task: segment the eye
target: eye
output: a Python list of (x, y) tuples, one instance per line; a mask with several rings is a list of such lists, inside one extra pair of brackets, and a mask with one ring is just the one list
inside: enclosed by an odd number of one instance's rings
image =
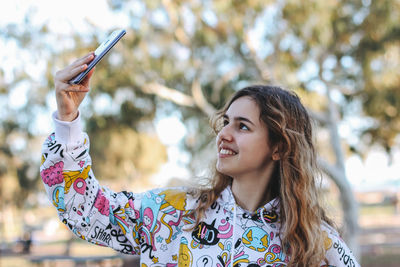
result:
[(243, 123), (240, 123), (239, 128), (242, 130), (251, 130), (247, 127), (248, 126)]
[(223, 126), (225, 126), (229, 124), (229, 121), (226, 119), (224, 119), (223, 122)]

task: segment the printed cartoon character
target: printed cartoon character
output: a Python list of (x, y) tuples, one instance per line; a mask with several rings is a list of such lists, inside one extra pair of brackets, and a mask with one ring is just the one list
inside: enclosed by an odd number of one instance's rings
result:
[(197, 247), (198, 244), (201, 244), (200, 248), (201, 248), (205, 245), (207, 246), (211, 246), (215, 245), (219, 242), (220, 238), (218, 236), (219, 233), (215, 226), (216, 219), (215, 218), (211, 224), (207, 224), (207, 223), (203, 221), (198, 224), (195, 228), (192, 233), (192, 247)]
[(53, 197), (53, 204), (57, 209), (58, 211), (63, 212), (65, 211), (64, 196), (64, 189), (62, 186), (58, 186), (54, 189), (52, 199)]
[(329, 238), (328, 233), (325, 231), (323, 231), (324, 242), (324, 246), (325, 250), (327, 250), (331, 248), (332, 247), (332, 243), (333, 243), (331, 238)]
[(178, 266), (181, 267), (188, 267), (192, 266), (193, 256), (188, 246), (188, 241), (185, 237), (181, 237), (179, 252)]
[(218, 228), (218, 233), (217, 237), (221, 239), (227, 239), (231, 237), (233, 233), (233, 226), (230, 224), (228, 219), (222, 219), (221, 222), (220, 226)]
[[(276, 211), (274, 210), (266, 210), (264, 207), (261, 213), (257, 213), (258, 220), (256, 221), (262, 222), (273, 223), (278, 221), (278, 215)], [(263, 218), (260, 217), (262, 216)]]
[(150, 192), (147, 192), (142, 200), (142, 204), (140, 212), (141, 214), (141, 218), (143, 218), (143, 222), (144, 226), (148, 229), (149, 232), (153, 231), (157, 223), (157, 217), (163, 200), (163, 196), (158, 195), (153, 193), (154, 192), (148, 191)]
[(119, 225), (124, 235), (125, 235), (128, 233), (130, 233), (129, 226), (126, 220), (127, 218), (126, 214), (125, 213), (125, 209), (120, 207), (119, 206), (116, 210), (114, 206), (112, 206), (111, 209), (110, 216), (109, 214), (110, 222), (114, 225)]
[(285, 254), (283, 251), (283, 249), (277, 244), (272, 244), (274, 245), (270, 245), (267, 252), (264, 256), (264, 262), (268, 264), (273, 264), (273, 266), (286, 266), (286, 264), (289, 260), (289, 259)]
[(162, 191), (159, 195), (164, 198), (163, 203), (160, 208), (162, 210), (163, 214), (160, 220), (162, 224), (166, 226), (169, 231), (169, 235), (166, 239), (166, 244), (170, 243), (173, 236), (173, 232), (172, 226), (178, 227), (181, 221), (183, 213), (185, 215), (186, 197), (186, 193), (178, 190), (172, 190), (168, 190)]
[[(84, 195), (79, 194), (75, 194), (73, 198), (67, 203), (68, 209), (70, 211), (69, 214), (70, 218), (75, 218), (82, 217), (84, 216), (84, 212), (87, 207), (85, 207), (86, 202), (85, 197)], [(82, 219), (81, 219), (78, 221), (82, 221)]]
[(183, 211), (185, 210), (186, 202), (186, 193), (182, 191), (178, 190), (169, 189), (161, 192), (160, 192), (159, 196), (163, 196), (164, 201), (163, 206), (162, 204), (161, 209), (163, 209), (167, 207), (173, 207), (174, 209)]
[(139, 218), (140, 214), (139, 210), (135, 209), (134, 203), (134, 199), (132, 194), (131, 193), (123, 192), (128, 198), (128, 201), (125, 205), (125, 213), (127, 217), (134, 222), (132, 234), (132, 236), (138, 246), (140, 244), (139, 239), (139, 228), (140, 228), (139, 224), (136, 223), (138, 218)]
[(78, 179), (86, 180), (89, 176), (89, 172), (92, 166), (88, 165), (81, 171), (64, 171), (63, 176), (64, 176), (65, 184), (65, 193), (66, 195), (69, 191), (72, 185), (74, 185), (75, 181)]
[[(87, 198), (86, 193), (85, 195), (86, 189), (86, 180), (78, 176), (74, 181), (71, 187), (74, 189), (75, 193), (72, 198), (70, 198), (67, 204), (68, 205), (69, 215), (70, 218), (79, 218), (80, 225), (78, 226), (85, 228), (90, 225), (90, 220), (87, 215), (89, 211), (89, 207), (88, 202), (91, 202)], [(99, 197), (95, 203), (95, 208), (97, 204), (98, 206)]]
[(60, 162), (58, 162), (48, 168), (42, 170), (40, 174), (43, 181), (46, 185), (51, 186), (58, 184), (61, 184), (63, 181), (63, 170), (64, 164), (61, 160)]
[(261, 252), (265, 251), (268, 247), (269, 242), (268, 237), (268, 233), (266, 232), (262, 229), (258, 227), (250, 227), (243, 233), (242, 240), (243, 244), (247, 247), (253, 250), (255, 250)]
[(98, 211), (99, 213), (103, 215), (108, 216), (110, 215), (110, 205), (109, 201), (106, 197), (102, 189), (98, 190), (98, 191), (94, 205), (94, 206)]
[(142, 205), (140, 210), (140, 214), (143, 222), (142, 233), (143, 237), (145, 238), (145, 242), (152, 245), (154, 251), (156, 251), (156, 247), (154, 245), (154, 235), (160, 230), (159, 226), (156, 230), (157, 222), (157, 217), (163, 200), (163, 196), (160, 196), (150, 191), (144, 195), (142, 201)]
[(231, 258), (232, 244), (231, 239), (227, 239), (223, 242), (219, 242), (218, 245), (221, 250), (220, 254), (217, 257), (217, 261), (216, 266), (218, 267), (231, 266), (248, 266), (249, 262), (249, 255), (245, 253), (243, 244), (242, 246), (240, 237), (235, 243), (234, 248), (234, 252), (233, 265), (231, 265)]
[(154, 214), (152, 209), (148, 207), (149, 208), (145, 208), (143, 212), (143, 223), (146, 228), (147, 228), (150, 232), (153, 227), (154, 218)]

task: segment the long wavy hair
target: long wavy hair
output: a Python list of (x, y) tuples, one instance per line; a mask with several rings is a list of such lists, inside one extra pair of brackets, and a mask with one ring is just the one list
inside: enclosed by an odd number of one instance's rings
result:
[[(317, 167), (316, 158), (316, 152), (313, 142), (312, 124), (308, 113), (296, 94), (278, 87), (257, 85), (244, 88), (236, 92), (223, 108), (217, 112), (211, 120), (212, 126), (217, 134), (221, 128), (221, 119), (233, 102), (241, 97), (247, 96), (252, 98), (257, 104), (260, 110), (260, 118), (267, 127), (271, 143), (271, 146), (278, 145), (280, 158), (267, 189), (268, 196), (279, 197), (280, 201), (280, 210), (281, 236), (282, 246), (286, 254), (290, 256), (289, 266), (318, 266), (325, 257), (324, 240), (321, 226), (324, 222), (333, 225), (320, 204), (319, 192), (317, 186), (317, 179), (321, 177)], [(215, 168), (213, 177), (207, 186), (201, 188), (198, 192), (200, 198), (199, 205), (195, 210), (196, 218), (196, 225), (204, 216), (207, 209), (214, 203), (225, 188), (232, 183), (232, 178), (219, 172)]]

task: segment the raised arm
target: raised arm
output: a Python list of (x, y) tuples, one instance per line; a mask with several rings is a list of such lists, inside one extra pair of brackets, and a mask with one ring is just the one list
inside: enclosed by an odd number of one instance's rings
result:
[(40, 172), (49, 199), (56, 208), (61, 221), (77, 236), (96, 244), (109, 247), (127, 254), (135, 254), (140, 252), (139, 235), (139, 228), (141, 227), (140, 212), (141, 196), (125, 192), (115, 193), (106, 188), (100, 186), (93, 173), (91, 159), (89, 153), (90, 142), (88, 136), (82, 132), (78, 108), (89, 89), (89, 81), (93, 73), (93, 70), (80, 85), (68, 85), (69, 80), (87, 67), (87, 63), (93, 58), (94, 54), (90, 53), (57, 73), (55, 77), (56, 95), (58, 111), (53, 114), (53, 118), (55, 126), (55, 132), (47, 138), (43, 145)]

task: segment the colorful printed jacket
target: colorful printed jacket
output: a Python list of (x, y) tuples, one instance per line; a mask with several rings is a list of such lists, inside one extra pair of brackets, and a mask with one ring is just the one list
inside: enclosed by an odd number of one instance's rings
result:
[[(58, 121), (53, 114), (57, 131), (44, 142), (40, 172), (49, 198), (58, 211), (59, 218), (78, 237), (98, 245), (107, 246), (126, 254), (138, 254), (141, 258), (141, 266), (191, 266), (195, 267), (214, 266), (220, 267), (229, 266), (285, 266), (289, 259), (283, 252), (279, 236), (280, 223), (279, 216), (279, 200), (275, 199), (260, 208), (254, 213), (247, 212), (236, 204), (230, 188), (226, 188), (218, 199), (206, 212), (205, 219), (193, 228), (194, 221), (191, 212), (196, 207), (198, 200), (184, 188), (157, 189), (139, 194), (124, 191), (116, 193), (100, 185), (93, 174), (89, 152), (89, 138), (81, 130), (79, 118), (70, 123)], [(326, 260), (320, 266), (359, 266), (348, 247), (331, 227), (324, 225)]]

